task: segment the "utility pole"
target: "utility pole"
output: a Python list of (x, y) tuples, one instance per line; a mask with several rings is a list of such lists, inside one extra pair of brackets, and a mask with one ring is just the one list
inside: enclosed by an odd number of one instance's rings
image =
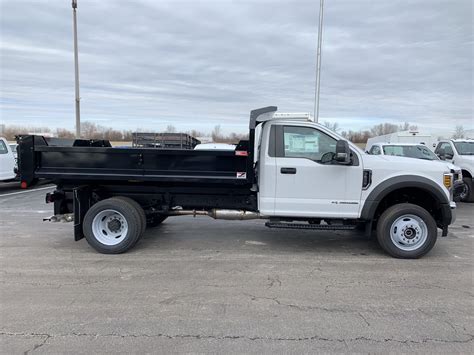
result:
[(77, 28), (77, 17), (76, 13), (77, 9), (77, 0), (72, 0), (73, 16), (73, 21), (74, 43), (74, 50), (75, 72), (75, 105), (76, 127), (76, 138), (80, 138), (81, 134), (80, 119), (80, 104), (79, 81), (79, 74), (78, 51)]
[(321, 51), (322, 41), (323, 19), (323, 10), (324, 0), (320, 0), (319, 24), (318, 31), (317, 55), (316, 74), (316, 82), (315, 97), (314, 112), (314, 116), (315, 122), (319, 122), (319, 109), (320, 89), (321, 67)]

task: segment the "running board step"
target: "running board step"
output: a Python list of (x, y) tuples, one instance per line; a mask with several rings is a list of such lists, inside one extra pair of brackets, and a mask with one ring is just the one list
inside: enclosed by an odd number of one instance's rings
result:
[(312, 224), (294, 223), (272, 222), (266, 222), (265, 225), (270, 228), (285, 229), (294, 229), (317, 230), (354, 230), (356, 227), (352, 225), (344, 225)]

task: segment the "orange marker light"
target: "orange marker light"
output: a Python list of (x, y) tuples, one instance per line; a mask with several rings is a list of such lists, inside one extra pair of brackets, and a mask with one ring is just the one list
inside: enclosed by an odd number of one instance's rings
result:
[(448, 188), (448, 189), (452, 187), (452, 176), (449, 174), (445, 174), (444, 177), (443, 182), (446, 188)]

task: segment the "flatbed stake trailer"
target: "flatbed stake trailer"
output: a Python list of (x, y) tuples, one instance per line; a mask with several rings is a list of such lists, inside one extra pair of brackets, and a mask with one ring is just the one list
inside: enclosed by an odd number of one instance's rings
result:
[(301, 115), (275, 114), (278, 108), (272, 106), (250, 111), (249, 140), (241, 140), (234, 150), (184, 150), (141, 148), (113, 148), (108, 141), (76, 140), (70, 144), (53, 144), (42, 136), (18, 136), (20, 177), (23, 187), (33, 186), (40, 180), (50, 181), (57, 186), (54, 192), (46, 195), (46, 203), (54, 203), (54, 215), (50, 221), (73, 221), (75, 241), (85, 237), (90, 245), (101, 253), (122, 253), (132, 248), (139, 240), (145, 229), (159, 225), (169, 217), (186, 215), (211, 217), (215, 219), (246, 220), (259, 218), (268, 220), (265, 226), (273, 228), (328, 230), (363, 229), (368, 235), (375, 233), (382, 248), (390, 255), (401, 258), (417, 258), (431, 250), (437, 239), (438, 228), (447, 236), (449, 226), (455, 219), (455, 204), (452, 200), (453, 174), (448, 164), (434, 164), (414, 159), (368, 155), (337, 134)]

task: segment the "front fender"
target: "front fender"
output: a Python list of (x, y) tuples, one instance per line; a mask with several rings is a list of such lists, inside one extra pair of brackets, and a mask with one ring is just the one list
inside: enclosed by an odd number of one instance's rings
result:
[(382, 182), (372, 190), (365, 201), (361, 211), (361, 219), (366, 220), (372, 220), (374, 217), (380, 202), (390, 193), (402, 188), (417, 188), (425, 191), (435, 198), (441, 206), (442, 220), (442, 225), (448, 225), (451, 223), (452, 215), (449, 200), (441, 187), (431, 180), (423, 177), (411, 175), (404, 175), (390, 178)]

